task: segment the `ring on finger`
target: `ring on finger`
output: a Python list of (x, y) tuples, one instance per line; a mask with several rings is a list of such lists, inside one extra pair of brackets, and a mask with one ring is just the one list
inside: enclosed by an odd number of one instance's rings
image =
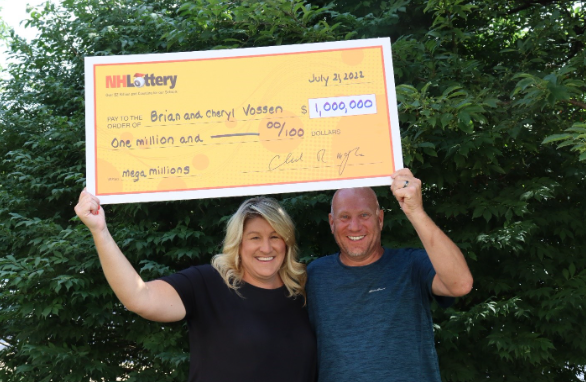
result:
[(408, 180), (405, 180), (405, 182), (402, 188), (406, 188), (408, 186), (409, 182)]

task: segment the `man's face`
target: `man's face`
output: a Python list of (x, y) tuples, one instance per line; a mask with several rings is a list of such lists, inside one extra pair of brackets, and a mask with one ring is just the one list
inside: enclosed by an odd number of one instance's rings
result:
[(383, 224), (383, 211), (379, 209), (376, 196), (372, 190), (367, 188), (340, 189), (333, 198), (332, 211), (329, 216), (330, 227), (340, 249), (341, 261), (347, 259), (351, 262), (369, 263), (377, 260), (382, 255), (381, 238), (381, 232)]

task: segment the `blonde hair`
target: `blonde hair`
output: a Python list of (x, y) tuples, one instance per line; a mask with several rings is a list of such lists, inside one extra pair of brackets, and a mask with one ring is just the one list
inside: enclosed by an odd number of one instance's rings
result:
[(261, 217), (269, 223), (279, 236), (283, 238), (287, 248), (284, 261), (278, 272), (291, 297), (301, 295), (306, 299), (305, 288), (307, 277), (304, 265), (298, 262), (298, 251), (296, 243), (294, 223), (288, 214), (275, 199), (267, 197), (256, 197), (244, 201), (233, 216), (229, 219), (226, 229), (226, 235), (224, 240), (223, 253), (215, 255), (212, 259), (211, 264), (219, 273), (228, 287), (238, 292), (238, 289), (241, 285), (244, 272), (240, 259), (239, 249), (242, 241), (244, 226), (247, 221), (256, 217)]

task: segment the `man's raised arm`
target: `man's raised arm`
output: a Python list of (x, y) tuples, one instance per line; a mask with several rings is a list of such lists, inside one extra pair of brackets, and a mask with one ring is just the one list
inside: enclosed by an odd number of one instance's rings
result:
[(473, 283), (473, 278), (462, 253), (452, 240), (437, 226), (427, 214), (423, 207), (421, 185), (421, 181), (413, 176), (409, 169), (401, 169), (390, 176), (393, 180), (391, 190), (398, 201), (401, 208), (415, 229), (432, 263), (436, 273), (432, 286), (432, 291), (435, 295), (457, 297), (465, 295), (471, 291)]

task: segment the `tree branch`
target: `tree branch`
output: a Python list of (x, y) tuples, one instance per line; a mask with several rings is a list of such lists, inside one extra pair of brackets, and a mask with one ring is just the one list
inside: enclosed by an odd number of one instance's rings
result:
[(573, 105), (578, 106), (583, 109), (586, 109), (586, 103), (570, 99), (565, 101)]
[(540, 5), (544, 6), (551, 5), (549, 4), (560, 2), (557, 0), (537, 0), (533, 1), (528, 1), (521, 5), (516, 8), (514, 8), (507, 12), (509, 15), (514, 14), (529, 8), (535, 5)]

